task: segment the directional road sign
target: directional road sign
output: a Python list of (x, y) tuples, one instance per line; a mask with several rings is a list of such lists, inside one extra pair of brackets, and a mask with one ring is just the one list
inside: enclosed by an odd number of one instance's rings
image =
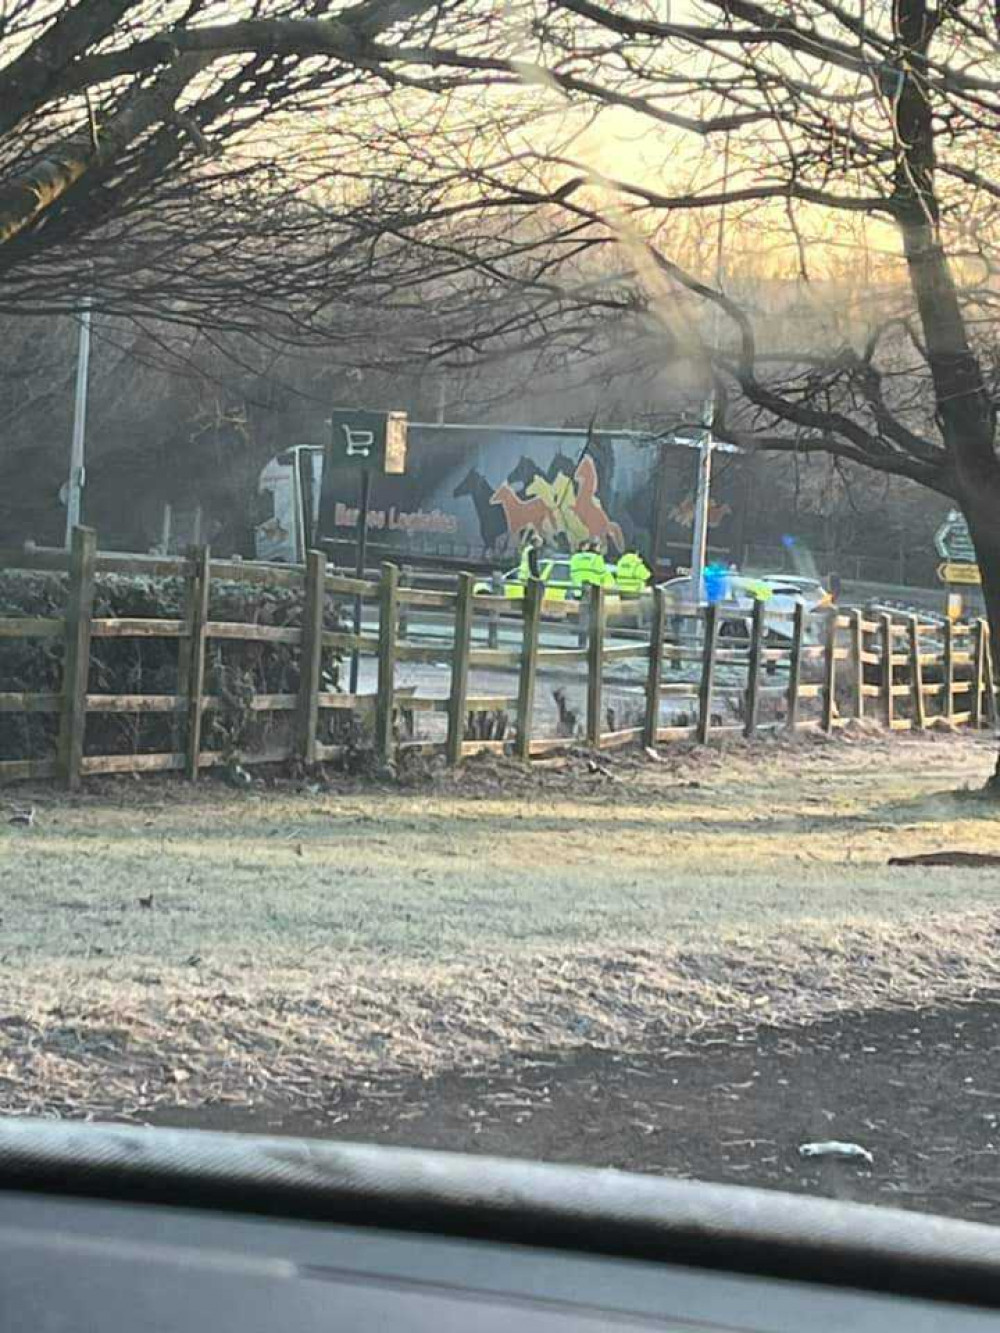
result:
[(975, 550), (966, 520), (959, 510), (952, 510), (935, 534), (935, 547), (942, 559), (953, 564), (975, 564), (977, 559)]
[(981, 575), (978, 566), (970, 563), (944, 562), (938, 566), (937, 573), (940, 580), (945, 583), (956, 584), (977, 585), (981, 584)]

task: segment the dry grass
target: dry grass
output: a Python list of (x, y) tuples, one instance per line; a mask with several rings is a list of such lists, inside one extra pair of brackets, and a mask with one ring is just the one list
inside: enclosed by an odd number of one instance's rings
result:
[(511, 1050), (575, 1044), (664, 1045), (694, 1027), (725, 1021), (801, 1021), (840, 1007), (962, 997), (1000, 984), (996, 947), (997, 871), (889, 869), (888, 856), (950, 847), (1000, 852), (999, 808), (960, 794), (990, 772), (993, 746), (976, 738), (886, 741), (869, 738), (682, 754), (662, 764), (627, 757), (611, 764), (612, 778), (586, 768), (526, 775), (486, 762), (460, 780), (444, 774), (404, 790), (354, 786), (315, 795), (284, 788), (237, 794), (212, 783), (192, 792), (176, 782), (108, 782), (73, 800), (38, 791), (34, 827), (0, 826), (3, 873), (0, 1110), (137, 1115), (160, 1102), (282, 1097), (325, 1105), (333, 1083), (361, 1070), (433, 1070), (453, 1062), (492, 1061)]

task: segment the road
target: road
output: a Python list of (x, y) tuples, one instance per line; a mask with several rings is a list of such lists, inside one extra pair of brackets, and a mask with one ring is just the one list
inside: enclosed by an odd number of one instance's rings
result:
[[(637, 656), (608, 663), (605, 673), (604, 705), (610, 716), (604, 720), (608, 730), (637, 725), (642, 721), (645, 698), (646, 663), (641, 653), (648, 642), (645, 632), (610, 624), (605, 639), (606, 649), (623, 649), (631, 643), (637, 647)], [(557, 734), (558, 710), (552, 691), (562, 689), (566, 706), (582, 724), (586, 705), (586, 664), (583, 660), (556, 666), (539, 667), (534, 732), (540, 738)], [(668, 685), (661, 701), (660, 725), (687, 725), (695, 719), (700, 666), (693, 661), (677, 669), (668, 664), (664, 675)], [(438, 663), (398, 662), (394, 682), (397, 690), (413, 690), (421, 698), (445, 699), (450, 692), (451, 666), (445, 661)], [(739, 718), (747, 678), (744, 664), (719, 666), (713, 712), (720, 721), (731, 722)], [(511, 697), (516, 693), (517, 667), (475, 667), (470, 670), (469, 697)], [(519, 649), (522, 629), (518, 619), (501, 617), (495, 625), (492, 644), (488, 620), (478, 617), (473, 627), (472, 643), (475, 648)], [(451, 617), (408, 618), (405, 642), (424, 645), (439, 644), (448, 652), (453, 638)], [(577, 624), (543, 623), (539, 639), (541, 648), (579, 648)], [(362, 655), (359, 670), (359, 693), (374, 693), (377, 687), (377, 664), (374, 656)], [(441, 739), (445, 721), (441, 715), (417, 714), (418, 739)], [(366, 617), (362, 625), (365, 634), (377, 634), (377, 617)], [(782, 687), (783, 669), (767, 682), (768, 687)]]

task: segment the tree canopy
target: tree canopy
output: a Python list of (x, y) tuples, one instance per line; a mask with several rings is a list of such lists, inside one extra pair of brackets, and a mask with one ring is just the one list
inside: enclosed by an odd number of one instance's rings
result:
[[(517, 72), (540, 104), (557, 99), (566, 109), (563, 138), (548, 130), (475, 162), (460, 189), (475, 190), (481, 208), (530, 210), (532, 221), (521, 228), (521, 258), (546, 233), (545, 261), (534, 275), (510, 270), (511, 236), (493, 246), (479, 232), (468, 252), (479, 274), (501, 270), (522, 308), (520, 320), (491, 329), (481, 301), (480, 345), (523, 332), (533, 317), (546, 337), (557, 332), (556, 306), (577, 330), (582, 309), (649, 316), (659, 325), (660, 354), (710, 366), (720, 385), (718, 431), (774, 449), (823, 450), (912, 479), (961, 500), (993, 475), (996, 221), (1000, 173), (992, 136), (1000, 126), (1000, 42), (993, 5), (919, 0), (808, 0), (778, 8), (737, 0), (601, 3), (597, 0), (532, 0), (508, 8), (510, 30), (476, 52), (436, 57), (471, 71)], [(728, 277), (719, 282), (709, 237), (725, 209)], [(580, 254), (612, 245), (620, 262), (579, 270)], [(423, 179), (448, 189), (455, 169), (426, 158)], [(688, 318), (700, 304), (718, 312), (716, 320)]]
[[(406, 46), (427, 57), (446, 6), (439, 0), (361, 0), (353, 4), (274, 0), (87, 0), (65, 5), (49, 0), (10, 0), (0, 5), (0, 312), (26, 314), (76, 308), (85, 293), (110, 312), (148, 314), (220, 328), (282, 327), (286, 336), (304, 335), (339, 295), (359, 291), (373, 276), (371, 243), (393, 220), (376, 206), (374, 171), (360, 189), (356, 153), (377, 160), (381, 123), (392, 123), (392, 94), (407, 78), (397, 53)], [(331, 131), (338, 121), (350, 129), (342, 142)]]
[[(403, 346), (454, 363), (536, 345), (542, 356), (645, 345), (647, 355), (691, 366), (692, 384), (714, 380), (717, 432), (777, 451), (823, 451), (922, 483), (974, 510), (1000, 494), (995, 453), (994, 366), (996, 223), (1000, 178), (992, 136), (1000, 119), (1000, 39), (994, 7), (980, 0), (812, 0), (776, 7), (743, 0), (480, 0), (365, 0), (349, 5), (268, 0), (240, 3), (103, 0), (61, 8), (44, 0), (9, 0), (0, 32), (0, 310), (64, 309), (92, 290), (111, 311), (150, 312), (219, 328), (280, 327), (283, 336), (354, 336), (363, 344), (372, 310), (391, 315)], [(723, 212), (728, 240), (725, 272), (717, 271), (714, 236)], [(980, 543), (994, 541), (985, 513), (970, 513)]]

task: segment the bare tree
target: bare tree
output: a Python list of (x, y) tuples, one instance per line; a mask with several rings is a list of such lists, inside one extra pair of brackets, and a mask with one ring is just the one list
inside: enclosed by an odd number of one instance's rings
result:
[[(992, 353), (1000, 171), (991, 137), (1000, 122), (1000, 37), (993, 5), (972, 0), (802, 0), (780, 9), (742, 0), (530, 0), (365, 0), (347, 7), (327, 3), (106, 0), (59, 9), (40, 0), (9, 0), (0, 29), (0, 310), (61, 310), (93, 288), (110, 311), (139, 311), (239, 331), (267, 322), (291, 340), (341, 327), (345, 308), (356, 348), (376, 317), (394, 322), (402, 360), (432, 354), (457, 370), (477, 358), (534, 348), (549, 367), (562, 355), (633, 356), (636, 329), (647, 355), (690, 365), (695, 389), (715, 381), (717, 432), (776, 451), (826, 454), (925, 485), (964, 508), (976, 543), (995, 643), (1000, 641), (1000, 491)], [(757, 272), (715, 280), (712, 234), (723, 208), (739, 249), (781, 244), (792, 257), (805, 317)], [(850, 282), (817, 281), (841, 245), (857, 256)], [(593, 144), (617, 125), (634, 147), (594, 154)], [(838, 292), (847, 295), (851, 318), (837, 314)]]
[[(976, 543), (994, 644), (1000, 644), (1000, 468), (996, 448), (997, 217), (1000, 204), (1000, 17), (987, 0), (823, 0), (770, 5), (741, 0), (511, 0), (506, 31), (434, 59), (475, 78), (519, 76), (536, 106), (562, 107), (563, 133), (544, 126), (530, 143), (512, 137), (469, 163), (462, 186), (466, 205), (520, 211), (533, 219), (498, 248), (476, 233), (467, 253), (478, 276), (498, 279), (515, 292), (512, 304), (490, 308), (480, 294), (469, 305), (478, 350), (529, 333), (551, 341), (562, 328), (595, 337), (586, 307), (661, 329), (661, 354), (699, 365), (716, 388), (716, 431), (775, 451), (827, 454), (926, 486), (962, 507)], [(739, 267), (745, 248), (782, 255), (774, 270), (798, 279), (797, 298), (817, 334), (816, 306), (831, 305), (830, 256), (845, 251), (851, 271), (839, 286), (852, 318), (828, 319), (822, 335), (803, 341), (800, 311), (777, 309)], [(727, 282), (717, 281), (709, 240), (724, 209), (739, 258)], [(421, 173), (445, 189), (459, 162), (441, 166), (440, 153)], [(601, 124), (619, 145), (594, 154)], [(613, 248), (619, 262), (595, 261), (602, 246)], [(536, 239), (548, 229), (547, 259)]]
[[(262, 324), (290, 339), (307, 337), (342, 293), (356, 292), (373, 277), (374, 248), (405, 201), (378, 195), (378, 122), (400, 118), (395, 103), (408, 95), (405, 48), (428, 60), (439, 28), (450, 16), (449, 0), (224, 0), (79, 0), (64, 6), (45, 0), (8, 0), (0, 5), (0, 313), (23, 315), (73, 309), (85, 292), (109, 313), (147, 313), (203, 326), (248, 330)], [(354, 151), (363, 126), (367, 134), (366, 174), (341, 149)], [(336, 135), (339, 123), (350, 130), (342, 142)]]

